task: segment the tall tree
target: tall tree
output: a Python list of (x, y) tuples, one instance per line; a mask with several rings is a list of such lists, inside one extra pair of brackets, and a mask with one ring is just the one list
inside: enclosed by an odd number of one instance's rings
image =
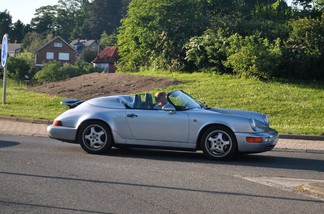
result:
[[(261, 33), (262, 37), (268, 38), (271, 40), (276, 40), (277, 37), (284, 38), (288, 38), (289, 30), (288, 23), (287, 25), (288, 20), (292, 18), (292, 14), (290, 9), (287, 4), (284, 0), (254, 0), (256, 1), (251, 1), (248, 7), (243, 7), (240, 13), (242, 14), (240, 22), (235, 32), (239, 33), (246, 36)], [(248, 0), (245, 2), (249, 2)]]
[(31, 21), (31, 26), (34, 31), (40, 34), (47, 34), (49, 33), (56, 34), (57, 28), (56, 18), (57, 14), (57, 5), (52, 6), (50, 5), (46, 6), (43, 6), (37, 9), (36, 8), (35, 16)]
[(105, 32), (109, 35), (115, 33), (116, 33), (117, 29), (120, 25), (120, 21), (122, 17), (122, 4), (121, 0), (94, 0), (91, 4), (89, 8), (89, 13), (85, 20), (90, 30), (90, 35), (89, 33), (90, 38), (95, 39), (99, 39), (102, 33)]
[(26, 25), (26, 26), (19, 20), (18, 20), (14, 23), (12, 23), (12, 18), (10, 14), (6, 9), (4, 12), (0, 12), (0, 36), (2, 39), (2, 36), (6, 33), (10, 34), (9, 35), (9, 42), (14, 43), (16, 42), (20, 43), (24, 37), (26, 33), (30, 31), (30, 25)]
[(12, 30), (12, 34), (10, 39), (12, 42), (16, 42), (20, 43), (23, 39), (26, 33), (26, 29), (24, 24), (19, 20), (13, 24)]
[(314, 3), (315, 1), (315, 6), (314, 4), (315, 9), (319, 10), (317, 11), (322, 11), (323, 13), (324, 9), (324, 0), (315, 0)]
[(12, 18), (10, 14), (6, 9), (4, 12), (0, 12), (0, 36), (2, 39), (2, 36), (6, 33), (10, 34), (9, 33), (11, 32)]
[(77, 19), (80, 18), (79, 14), (83, 5), (87, 4), (88, 1), (80, 0), (59, 0), (57, 6), (57, 15), (55, 20), (57, 27), (57, 34), (58, 34), (63, 38), (67, 40), (72, 39), (71, 36), (72, 35), (71, 30), (72, 29), (77, 25)]
[(36, 50), (40, 48), (48, 42), (52, 40), (53, 39), (53, 35), (51, 34), (46, 35), (42, 34), (42, 35), (35, 32), (31, 32), (27, 33), (22, 42), (22, 46), (23, 48), (26, 52), (35, 53)]
[(313, 6), (314, 0), (294, 0), (291, 2), (295, 5), (300, 6), (305, 10), (311, 9)]
[(115, 46), (117, 43), (117, 39), (116, 34), (107, 35), (106, 32), (103, 32), (100, 39), (99, 44), (102, 49), (103, 49), (107, 46)]
[(88, 0), (81, 0), (81, 3), (80, 10), (78, 10), (75, 18), (74, 26), (70, 34), (70, 40), (78, 38), (90, 38), (89, 36), (91, 32), (91, 30), (87, 21), (86, 22), (86, 18), (90, 15), (89, 9), (90, 11), (90, 5), (91, 5)]
[(139, 66), (153, 65), (154, 64), (160, 67), (168, 66), (171, 70), (174, 66), (182, 66), (184, 55), (183, 46), (188, 39), (193, 36), (202, 33), (208, 25), (205, 14), (203, 1), (191, 0), (150, 0), (144, 1), (138, 0), (134, 0), (130, 3), (127, 16), (122, 21), (122, 25), (118, 37), (119, 53), (124, 57), (119, 65), (126, 69), (131, 70)]
[(122, 2), (122, 17), (124, 17), (127, 13), (128, 7), (131, 1), (132, 0), (121, 0)]

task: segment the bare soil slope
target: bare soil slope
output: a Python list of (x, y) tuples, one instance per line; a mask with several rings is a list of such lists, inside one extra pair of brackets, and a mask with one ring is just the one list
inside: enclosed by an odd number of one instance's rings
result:
[(170, 85), (178, 84), (181, 82), (174, 79), (152, 77), (146, 76), (135, 76), (126, 74), (108, 73), (92, 73), (57, 82), (56, 82), (34, 87), (30, 89), (37, 92), (42, 93), (64, 97), (82, 99), (87, 99), (99, 96), (113, 95), (120, 94), (133, 94), (139, 92), (144, 92), (152, 90), (158, 88), (162, 89)]

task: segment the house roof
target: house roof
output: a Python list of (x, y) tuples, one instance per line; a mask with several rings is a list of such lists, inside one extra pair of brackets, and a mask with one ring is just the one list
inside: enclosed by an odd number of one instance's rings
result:
[(56, 37), (49, 42), (47, 43), (43, 46), (35, 51), (35, 53), (37, 53), (42, 49), (53, 42), (54, 41), (58, 39), (62, 41), (64, 43), (75, 52), (77, 51), (69, 44), (63, 39), (59, 36)]
[[(8, 52), (11, 53), (9, 52), (14, 52), (19, 49), (21, 49), (22, 45), (21, 43), (8, 43)], [(1, 51), (2, 44), (0, 44), (0, 49)]]
[(116, 60), (118, 56), (118, 52), (117, 48), (109, 46), (99, 53), (99, 54), (93, 61), (93, 63), (114, 63)]
[(91, 44), (96, 43), (96, 40), (79, 39), (78, 39), (74, 40), (69, 44), (73, 46), (76, 45), (82, 45), (86, 47), (89, 47)]

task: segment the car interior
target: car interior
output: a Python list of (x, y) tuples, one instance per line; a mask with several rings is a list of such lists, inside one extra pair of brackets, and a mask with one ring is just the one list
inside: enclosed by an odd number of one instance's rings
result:
[(135, 94), (134, 97), (134, 101), (133, 108), (136, 109), (154, 109), (155, 102), (155, 98), (153, 103), (153, 98), (152, 94), (147, 93), (145, 94)]

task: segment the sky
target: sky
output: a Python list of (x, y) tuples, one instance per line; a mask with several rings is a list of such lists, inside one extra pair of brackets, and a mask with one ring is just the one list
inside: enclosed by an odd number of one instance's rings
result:
[(0, 11), (3, 12), (7, 10), (12, 17), (12, 23), (15, 23), (18, 19), (24, 23), (25, 24), (30, 24), (31, 19), (35, 16), (34, 15), (36, 9), (42, 7), (40, 6), (54, 5), (58, 3), (58, 0), (0, 0)]
[[(6, 10), (9, 11), (9, 12), (12, 17), (12, 23), (15, 23), (18, 19), (24, 23), (26, 26), (26, 24), (30, 24), (31, 19), (35, 16), (34, 15), (36, 9), (42, 7), (40, 6), (54, 5), (58, 3), (58, 0), (0, 0), (0, 11), (3, 12)], [(289, 4), (292, 0), (286, 0)]]

